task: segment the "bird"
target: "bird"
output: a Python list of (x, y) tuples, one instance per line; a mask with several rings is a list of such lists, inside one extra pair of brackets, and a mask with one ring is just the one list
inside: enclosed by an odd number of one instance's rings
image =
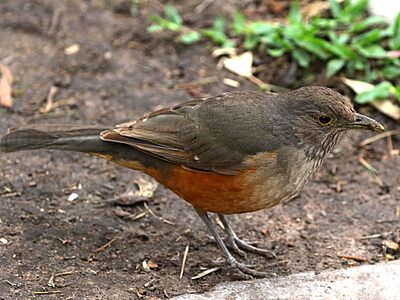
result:
[[(249, 252), (271, 256), (271, 251), (259, 248), (239, 238), (226, 219), (227, 215), (251, 212), (269, 208), (295, 197), (303, 186), (311, 179), (329, 153), (350, 129), (365, 129), (378, 132), (384, 130), (383, 126), (373, 119), (356, 112), (350, 99), (330, 88), (318, 86), (309, 86), (282, 93), (247, 91), (236, 91), (201, 99), (192, 100), (147, 114), (137, 119), (114, 126), (94, 126), (49, 124), (45, 125), (30, 125), (10, 129), (0, 140), (0, 151), (5, 152), (40, 149), (40, 148), (81, 152), (111, 161), (118, 165), (142, 172), (152, 177), (190, 204), (212, 234), (226, 261), (240, 272), (252, 276), (264, 276), (264, 273), (238, 260), (234, 254)], [(223, 226), (226, 242), (221, 236), (210, 218), (211, 213), (217, 214)]]

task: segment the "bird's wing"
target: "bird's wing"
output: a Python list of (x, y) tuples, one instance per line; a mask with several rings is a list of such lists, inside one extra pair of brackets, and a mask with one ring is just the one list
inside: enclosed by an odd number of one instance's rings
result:
[(246, 127), (241, 121), (248, 121), (252, 116), (245, 117), (246, 113), (241, 107), (247, 104), (239, 102), (253, 97), (243, 97), (243, 93), (231, 93), (203, 100), (195, 100), (172, 107), (163, 109), (150, 114), (138, 120), (117, 125), (114, 129), (102, 132), (101, 136), (102, 140), (127, 144), (156, 157), (187, 168), (203, 171), (215, 172), (228, 175), (234, 175), (243, 168), (242, 164), (244, 157), (252, 152), (258, 152), (257, 148), (264, 148), (252, 138), (240, 131), (240, 127)]

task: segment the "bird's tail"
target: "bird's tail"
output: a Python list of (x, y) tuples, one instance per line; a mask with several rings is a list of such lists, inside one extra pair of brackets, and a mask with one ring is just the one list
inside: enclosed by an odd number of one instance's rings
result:
[(11, 129), (0, 141), (0, 152), (11, 152), (23, 150), (31, 150), (43, 148), (52, 149), (83, 152), (88, 153), (105, 153), (109, 151), (110, 147), (110, 143), (105, 142), (100, 139), (100, 133), (108, 128), (84, 126), (58, 125), (36, 125), (23, 128)]

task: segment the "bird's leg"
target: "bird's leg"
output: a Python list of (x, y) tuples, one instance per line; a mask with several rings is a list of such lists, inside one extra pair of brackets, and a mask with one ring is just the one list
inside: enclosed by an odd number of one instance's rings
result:
[(232, 229), (228, 223), (224, 215), (222, 214), (218, 214), (218, 216), (222, 223), (229, 240), (234, 246), (233, 247), (236, 252), (236, 248), (243, 252), (242, 250), (246, 251), (265, 256), (276, 258), (276, 257), (275, 253), (269, 250), (265, 249), (258, 248), (240, 239)]
[(265, 277), (266, 273), (253, 270), (250, 267), (243, 263), (237, 261), (235, 257), (230, 253), (220, 236), (216, 230), (207, 213), (207, 212), (202, 211), (197, 209), (195, 209), (198, 214), (207, 227), (211, 232), (219, 247), (222, 251), (225, 258), (231, 266), (236, 268), (242, 272), (242, 273), (256, 277)]
[[(220, 220), (222, 223), (220, 227), (222, 227), (222, 228), (226, 234), (226, 237), (225, 242), (226, 240), (229, 244), (228, 247), (241, 257), (246, 258), (246, 252), (239, 248), (235, 239), (236, 235), (227, 224), (225, 219), (224, 219), (220, 217), (224, 215), (218, 215)], [(227, 228), (229, 228), (229, 230), (234, 234), (229, 234)]]

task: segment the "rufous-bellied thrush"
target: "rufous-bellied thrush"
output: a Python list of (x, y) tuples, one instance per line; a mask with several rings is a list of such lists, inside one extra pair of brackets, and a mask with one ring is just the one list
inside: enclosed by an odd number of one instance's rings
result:
[(257, 248), (239, 239), (227, 222), (224, 215), (250, 212), (271, 207), (296, 195), (304, 184), (312, 177), (327, 155), (349, 129), (367, 129), (375, 131), (384, 131), (383, 126), (369, 117), (356, 113), (350, 100), (337, 92), (325, 87), (305, 87), (285, 93), (232, 92), (205, 99), (191, 101), (154, 112), (134, 121), (121, 124), (113, 128), (66, 125), (34, 125), (12, 130), (0, 140), (0, 151), (7, 152), (44, 148), (82, 152), (107, 159), (119, 165), (146, 173), (190, 203), (211, 232), (228, 262), (244, 273), (257, 276), (261, 274), (235, 259), (226, 246), (209, 218), (208, 213), (217, 213), (223, 225), (231, 246), (238, 252), (248, 251), (267, 255), (269, 251)]

